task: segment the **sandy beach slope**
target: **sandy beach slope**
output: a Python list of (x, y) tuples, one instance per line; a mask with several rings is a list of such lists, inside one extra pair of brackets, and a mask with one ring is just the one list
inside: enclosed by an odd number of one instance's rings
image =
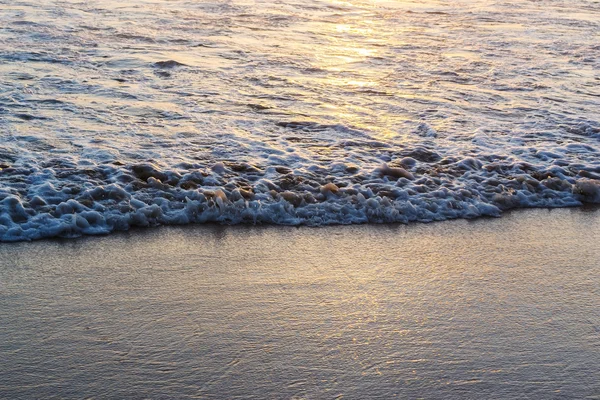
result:
[(0, 398), (294, 398), (329, 399), (403, 398), (570, 399), (600, 398), (600, 211), (575, 209), (535, 210), (512, 212), (500, 219), (462, 220), (404, 226), (375, 225), (316, 228), (192, 226), (133, 231), (101, 237), (0, 245)]

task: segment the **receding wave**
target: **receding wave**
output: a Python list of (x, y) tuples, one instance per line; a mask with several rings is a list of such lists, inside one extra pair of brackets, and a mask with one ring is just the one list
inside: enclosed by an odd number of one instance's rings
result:
[(12, 167), (4, 163), (1, 170), (4, 187), (0, 194), (0, 240), (7, 241), (103, 234), (135, 227), (196, 223), (312, 225), (408, 222), (417, 221), (426, 222), (457, 218), (473, 218), (481, 216), (498, 216), (505, 210), (520, 207), (553, 207), (576, 206), (585, 203), (600, 203), (600, 167), (564, 165), (560, 161), (536, 165), (525, 162), (512, 162), (501, 156), (474, 158), (443, 157), (431, 150), (417, 148), (405, 151), (405, 155), (370, 170), (339, 162), (326, 167), (313, 165), (298, 171), (282, 165), (264, 167), (242, 162), (218, 162), (208, 166), (183, 164), (171, 169), (163, 169), (149, 162), (130, 165), (106, 164), (82, 168), (60, 159), (49, 160), (38, 167)]
[(565, 1), (469, 0), (419, 2), (303, 0), (249, 2), (240, 0), (204, 2), (170, 1), (147, 2), (22, 0), (18, 3), (0, 1), (0, 114), (0, 242), (100, 234), (142, 226), (200, 223), (313, 225), (428, 221), (501, 215), (505, 210), (524, 207), (563, 207), (600, 202), (600, 107), (598, 42), (600, 3), (593, 0)]

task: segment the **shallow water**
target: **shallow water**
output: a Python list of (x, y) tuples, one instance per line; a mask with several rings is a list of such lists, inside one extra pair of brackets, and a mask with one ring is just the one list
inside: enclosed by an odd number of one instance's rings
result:
[(600, 392), (600, 246), (600, 212), (542, 209), (511, 213), (500, 220), (450, 221), (433, 224), (376, 226), (372, 225), (317, 228), (218, 226), (177, 227), (122, 233), (99, 238), (7, 244), (0, 247), (0, 399), (152, 398), (361, 399), (597, 399)]
[(198, 222), (304, 224), (426, 221), (494, 215), (514, 207), (571, 206), (600, 201), (600, 4), (596, 1), (510, 1), (457, 0), (397, 1), (371, 0), (202, 1), (164, 0), (100, 1), (0, 0), (0, 241), (112, 232), (136, 226)]

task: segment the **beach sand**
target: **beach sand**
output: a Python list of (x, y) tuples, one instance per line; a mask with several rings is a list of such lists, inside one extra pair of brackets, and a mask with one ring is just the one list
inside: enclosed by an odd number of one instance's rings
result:
[(509, 213), (499, 219), (459, 220), (428, 224), (341, 226), (319, 228), (268, 226), (189, 226), (138, 230), (101, 237), (0, 245), (0, 398), (254, 398), (365, 399), (369, 398), (482, 399), (569, 399), (600, 398), (600, 212), (596, 209), (535, 209)]

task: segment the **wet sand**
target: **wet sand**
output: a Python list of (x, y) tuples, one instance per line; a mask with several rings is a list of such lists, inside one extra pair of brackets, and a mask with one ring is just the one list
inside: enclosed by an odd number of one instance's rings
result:
[(512, 212), (499, 219), (461, 220), (429, 224), (344, 226), (322, 228), (190, 226), (140, 230), (107, 236), (0, 245), (0, 398), (257, 398), (362, 399), (369, 398), (482, 399), (572, 399), (600, 398), (600, 211), (575, 209), (535, 210)]

